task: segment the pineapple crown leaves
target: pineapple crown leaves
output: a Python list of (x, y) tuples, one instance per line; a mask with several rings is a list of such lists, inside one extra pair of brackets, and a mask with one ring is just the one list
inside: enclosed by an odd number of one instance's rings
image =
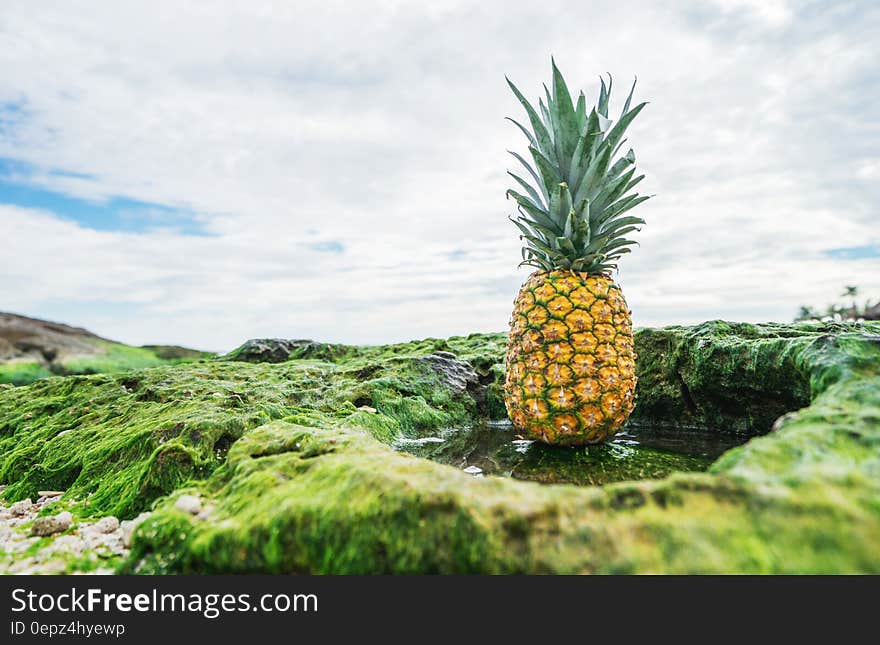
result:
[(530, 128), (508, 117), (526, 136), (531, 163), (515, 151), (508, 151), (526, 171), (529, 178), (507, 171), (517, 186), (506, 191), (518, 204), (519, 215), (509, 218), (519, 228), (523, 242), (522, 263), (546, 271), (561, 269), (600, 274), (616, 269), (618, 259), (637, 243), (624, 237), (646, 222), (640, 218), (624, 214), (651, 196), (630, 192), (645, 176), (635, 176), (635, 155), (632, 149), (618, 156), (626, 140), (623, 136), (626, 129), (647, 103), (631, 106), (635, 80), (616, 123), (608, 116), (613, 78), (601, 79), (597, 103), (587, 113), (587, 101), (583, 92), (574, 100), (553, 59), (551, 88), (544, 86), (545, 96), (539, 99), (537, 110), (508, 78), (507, 83), (526, 111)]

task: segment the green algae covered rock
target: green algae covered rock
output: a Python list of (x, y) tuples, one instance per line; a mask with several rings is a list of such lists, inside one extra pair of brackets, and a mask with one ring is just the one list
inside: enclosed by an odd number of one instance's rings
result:
[[(456, 467), (397, 451), (401, 444), (447, 438), (452, 430), (504, 417), (497, 389), (505, 340), (500, 334), (429, 340), (384, 347), (302, 344), (308, 355), (273, 364), (220, 360), (145, 369), (118, 375), (54, 378), (0, 392), (0, 481), (7, 501), (33, 497), (40, 488), (64, 490), (74, 516), (91, 517), (112, 514), (124, 520), (153, 508), (134, 532), (131, 552), (119, 568), (123, 572), (421, 573), (636, 572), (880, 572), (880, 324), (745, 325), (716, 321), (697, 326), (637, 331), (639, 389), (634, 421), (685, 434), (697, 428), (751, 440), (723, 454), (706, 472), (680, 472), (706, 466), (685, 459), (662, 462), (665, 470), (647, 468), (649, 451), (634, 450), (612, 482), (599, 487), (518, 480), (510, 477), (475, 477)], [(593, 452), (574, 459), (554, 453), (523, 462), (536, 481), (593, 483), (590, 468), (615, 462)], [(199, 499), (199, 513), (184, 512), (177, 502), (183, 494)]]

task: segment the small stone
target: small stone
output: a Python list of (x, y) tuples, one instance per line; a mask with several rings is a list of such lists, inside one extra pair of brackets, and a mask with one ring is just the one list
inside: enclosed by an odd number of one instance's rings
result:
[(120, 522), (115, 516), (107, 516), (98, 520), (93, 526), (96, 531), (103, 534), (111, 533), (120, 528)]
[(122, 534), (122, 543), (126, 548), (130, 548), (134, 529), (149, 516), (149, 513), (145, 512), (140, 514), (132, 520), (126, 520), (121, 522), (120, 526)]
[(191, 495), (182, 495), (175, 501), (174, 508), (188, 514), (196, 515), (201, 511), (202, 507), (201, 502), (198, 497)]
[(82, 539), (75, 535), (64, 535), (55, 539), (51, 546), (52, 551), (56, 552), (61, 551), (71, 553), (77, 555), (81, 554), (85, 550), (86, 545)]
[(64, 493), (64, 491), (59, 491), (48, 490), (44, 491), (38, 491), (38, 496), (48, 498), (62, 496)]
[(378, 412), (376, 408), (370, 406), (362, 405), (364, 406), (360, 406), (356, 409), (374, 414)]
[(9, 512), (14, 516), (22, 516), (31, 510), (33, 504), (32, 500), (28, 498), (14, 503), (9, 507)]
[(5, 551), (8, 553), (21, 553), (27, 551), (38, 538), (34, 537), (23, 538), (17, 537), (16, 539), (12, 539), (7, 542), (5, 546)]
[(45, 564), (41, 565), (38, 571), (34, 571), (33, 573), (48, 574), (60, 574), (66, 572), (67, 565), (64, 560), (56, 559), (46, 562)]
[(115, 553), (119, 553), (123, 551), (124, 547), (121, 532), (117, 531), (109, 534), (102, 534), (102, 546)]
[(54, 516), (50, 516), (38, 517), (33, 523), (31, 527), (31, 535), (43, 537), (51, 535), (65, 531), (72, 526), (72, 517), (70, 512), (66, 511)]

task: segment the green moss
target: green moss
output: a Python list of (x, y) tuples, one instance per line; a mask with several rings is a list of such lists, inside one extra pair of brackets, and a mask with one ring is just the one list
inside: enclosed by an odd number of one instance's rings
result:
[[(317, 427), (334, 427), (355, 414), (353, 422), (389, 442), (399, 433), (429, 430), (465, 420), (475, 404), (471, 398), (454, 397), (441, 386), (437, 376), (421, 363), (394, 358), (370, 363), (362, 360), (352, 366), (305, 360), (278, 365), (256, 365), (219, 361), (160, 367), (115, 375), (78, 376), (41, 381), (27, 388), (15, 388), (0, 395), (0, 481), (11, 484), (4, 494), (9, 499), (33, 498), (40, 489), (67, 490), (70, 497), (90, 496), (90, 512), (130, 517), (150, 507), (153, 501), (191, 479), (205, 478), (224, 461), (229, 447), (248, 431), (274, 419), (286, 418), (291, 422)], [(380, 420), (357, 411), (350, 398), (361, 395), (381, 410)], [(360, 382), (363, 369), (374, 377)]]
[(135, 572), (406, 573), (470, 573), (674, 571), (683, 573), (728, 571), (791, 572), (876, 571), (877, 518), (860, 507), (841, 508), (828, 493), (805, 502), (781, 499), (712, 476), (614, 485), (601, 489), (519, 483), (506, 479), (474, 479), (454, 469), (393, 453), (360, 434), (275, 424), (261, 428), (252, 445), (196, 491), (214, 503), (210, 520), (191, 519), (165, 504), (139, 531), (134, 553), (123, 570)]
[(191, 349), (179, 346), (171, 345), (145, 345), (140, 348), (150, 352), (163, 361), (168, 361), (174, 363), (181, 363), (190, 362), (195, 360), (212, 358), (216, 356), (214, 353)]
[(99, 339), (85, 340), (96, 347), (96, 353), (88, 356), (84, 355), (62, 358), (48, 364), (43, 364), (36, 362), (16, 362), (0, 364), (0, 384), (26, 385), (40, 379), (56, 375), (74, 375), (108, 373), (113, 373), (162, 365), (189, 363), (197, 360), (211, 358), (214, 354), (173, 346), (153, 346), (135, 347)]
[[(230, 455), (229, 467), (205, 484), (218, 497), (214, 512), (220, 521), (216, 531), (194, 533), (192, 521), (178, 512), (162, 513), (154, 520), (148, 520), (138, 532), (146, 542), (176, 536), (178, 549), (157, 554), (145, 553), (130, 560), (136, 570), (309, 572), (366, 573), (375, 570), (419, 572), (475, 571), (490, 565), (501, 545), (476, 522), (469, 511), (456, 502), (467, 492), (448, 489), (424, 497), (418, 489), (425, 481), (424, 461), (394, 453), (361, 433), (322, 430), (277, 423), (262, 427), (256, 437), (244, 440), (245, 448)], [(353, 461), (348, 458), (353, 453), (360, 457)]]
[[(153, 368), (124, 374), (49, 379), (25, 388), (0, 390), (0, 482), (9, 484), (7, 500), (33, 495), (37, 488), (66, 488), (69, 500), (92, 494), (86, 513), (129, 516), (156, 503), (155, 512), (136, 530), (132, 554), (120, 569), (127, 572), (419, 573), (424, 572), (880, 572), (880, 364), (879, 325), (745, 325), (718, 322), (637, 332), (640, 378), (638, 415), (642, 422), (715, 428), (718, 432), (765, 433), (779, 414), (790, 412), (773, 431), (725, 454), (705, 473), (675, 473), (666, 478), (615, 483), (600, 487), (532, 483), (497, 477), (474, 478), (456, 468), (394, 451), (393, 442), (444, 433), (496, 408), (471, 392), (453, 392), (419, 357), (442, 349), (472, 363), (490, 388), (500, 375), (503, 335), (479, 335), (382, 347), (311, 346), (309, 357), (273, 365), (215, 361)], [(183, 515), (172, 506), (183, 490), (202, 496), (208, 520)], [(566, 468), (550, 452), (534, 466), (552, 475)], [(660, 476), (687, 466), (678, 463), (661, 472), (644, 470), (634, 461), (632, 478)], [(591, 452), (569, 475), (595, 467)]]
[(30, 383), (38, 379), (52, 376), (52, 372), (47, 369), (40, 364), (35, 362), (15, 362), (13, 363), (0, 364), (0, 384), (25, 385)]
[(103, 351), (95, 356), (83, 357), (78, 357), (62, 362), (60, 366), (63, 371), (69, 374), (93, 374), (109, 372), (114, 372), (158, 366), (165, 362), (152, 351), (148, 349), (99, 340), (95, 340), (94, 344), (98, 345)]
[[(422, 356), (441, 351), (451, 352), (474, 366), (478, 373), (485, 374), (504, 356), (506, 335), (498, 333), (490, 334), (475, 333), (464, 337), (451, 337), (447, 339), (436, 339), (432, 338), (390, 345), (372, 346), (354, 346), (339, 344), (330, 344), (311, 341), (296, 341), (291, 354), (291, 360), (318, 360), (326, 362), (352, 364), (358, 361), (363, 365), (389, 359)], [(245, 344), (222, 357), (227, 360), (238, 360), (241, 356)]]
[[(664, 425), (708, 427), (725, 432), (737, 432), (752, 435), (764, 433), (781, 414), (809, 405), (811, 390), (816, 391), (815, 375), (824, 353), (831, 352), (832, 370), (841, 364), (842, 354), (829, 345), (856, 328), (833, 324), (768, 324), (758, 325), (712, 321), (693, 327), (670, 327), (659, 329), (641, 329), (636, 331), (638, 398), (634, 417), (646, 423)], [(829, 378), (827, 371), (822, 369), (823, 378)]]
[(142, 371), (134, 375), (73, 377), (43, 381), (26, 388), (16, 388), (0, 400), (0, 480), (11, 483), (5, 494), (14, 499), (34, 496), (39, 489), (68, 490), (68, 495), (76, 497), (92, 494), (90, 510), (128, 517), (148, 507), (153, 499), (169, 492), (189, 478), (210, 473), (222, 457), (214, 449), (230, 444), (246, 430), (281, 415), (284, 408), (277, 403), (282, 394), (269, 387), (261, 409), (241, 409), (232, 393), (236, 381), (223, 379), (223, 366), (205, 365), (184, 373), (168, 367)]
[(400, 422), (393, 418), (384, 414), (358, 410), (347, 419), (347, 424), (356, 427), (366, 430), (370, 434), (376, 439), (388, 444), (392, 443), (395, 439), (401, 435), (401, 426)]
[(486, 375), (488, 381), (486, 395), (486, 413), (489, 419), (496, 420), (503, 419), (507, 419), (506, 405), (504, 399), (503, 387), (504, 375), (504, 365), (501, 363), (497, 363), (490, 368)]

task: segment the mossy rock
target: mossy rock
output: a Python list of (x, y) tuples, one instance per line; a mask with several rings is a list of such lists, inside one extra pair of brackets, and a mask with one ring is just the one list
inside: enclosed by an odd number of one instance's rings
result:
[[(475, 478), (456, 468), (395, 451), (392, 442), (431, 435), (503, 413), (493, 390), (501, 374), (504, 335), (478, 335), (381, 347), (310, 346), (308, 357), (270, 365), (221, 360), (139, 370), (119, 375), (55, 378), (0, 392), (0, 480), (10, 501), (33, 495), (40, 488), (66, 488), (68, 500), (88, 500), (74, 508), (82, 515), (116, 514), (124, 519), (153, 506), (154, 513), (138, 527), (124, 572), (418, 573), (643, 572), (880, 572), (880, 324), (748, 325), (714, 321), (703, 325), (638, 331), (638, 421), (687, 430), (694, 426), (755, 437), (720, 457), (705, 473), (677, 473), (665, 478), (589, 486), (532, 483), (497, 477)], [(450, 387), (422, 356), (447, 351), (473, 366), (485, 387), (460, 391)], [(195, 517), (173, 507), (183, 493), (200, 496), (204, 511)]]

